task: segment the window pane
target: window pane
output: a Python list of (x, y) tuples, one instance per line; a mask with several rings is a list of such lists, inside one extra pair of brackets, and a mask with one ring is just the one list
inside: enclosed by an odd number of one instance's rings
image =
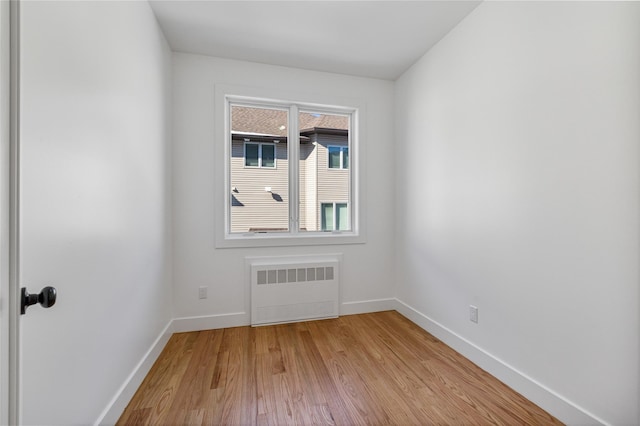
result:
[(275, 146), (268, 144), (262, 144), (262, 167), (271, 167), (271, 168), (275, 167)]
[(321, 208), (322, 216), (322, 231), (330, 230), (334, 230), (333, 223), (333, 203), (326, 203), (328, 204), (323, 203)]
[[(300, 191), (299, 226), (299, 231), (335, 230), (333, 206), (335, 202), (347, 204), (351, 203), (350, 194), (350, 187), (351, 177), (348, 169), (343, 170), (344, 156), (341, 152), (349, 147), (349, 137), (350, 115), (320, 113), (312, 111), (301, 111), (298, 115), (300, 134), (300, 143), (299, 184)], [(347, 220), (343, 220), (345, 229), (350, 230), (350, 217), (347, 209)]]
[(288, 122), (288, 110), (284, 109), (247, 106), (232, 104), (230, 108), (231, 148), (231, 156), (229, 160), (229, 200), (230, 218), (229, 229), (230, 233), (289, 231), (289, 221), (288, 146), (287, 142)]
[(329, 154), (328, 165), (329, 168), (340, 168), (340, 151), (341, 151), (340, 147), (328, 147)]
[(349, 216), (348, 211), (347, 204), (341, 203), (336, 203), (336, 228), (334, 229), (341, 230), (348, 230), (349, 228), (348, 222)]
[(348, 167), (348, 147), (344, 147), (343, 150), (343, 159), (342, 168), (344, 169), (348, 169), (349, 165)]
[(259, 165), (258, 155), (259, 151), (259, 144), (245, 144), (245, 166), (252, 167), (258, 167)]

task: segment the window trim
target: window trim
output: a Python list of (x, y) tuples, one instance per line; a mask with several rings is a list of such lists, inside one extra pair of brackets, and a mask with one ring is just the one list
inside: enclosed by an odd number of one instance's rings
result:
[[(277, 169), (277, 147), (275, 143), (265, 142), (253, 142), (249, 140), (245, 140), (243, 144), (243, 148), (244, 168), (253, 169), (258, 169), (262, 168), (267, 169)], [(246, 163), (246, 149), (247, 145), (258, 145), (258, 166), (248, 166)], [(263, 166), (263, 145), (273, 146), (274, 152), (273, 166)]]
[[(366, 129), (363, 125), (366, 114), (366, 106), (362, 100), (345, 97), (337, 94), (294, 92), (277, 89), (271, 89), (221, 84), (216, 84), (214, 99), (214, 152), (216, 160), (214, 168), (214, 186), (216, 202), (214, 208), (215, 234), (215, 248), (302, 246), (346, 244), (361, 244), (366, 242), (366, 224), (363, 208), (366, 202), (366, 182), (364, 178), (366, 171), (366, 146), (362, 142), (366, 136)], [(350, 220), (351, 230), (330, 232), (316, 231), (300, 231), (296, 221), (295, 231), (286, 233), (230, 233), (228, 226), (230, 222), (231, 196), (229, 198), (231, 141), (229, 102), (244, 104), (248, 106), (280, 107), (286, 109), (292, 104), (306, 112), (310, 110), (320, 113), (351, 113), (350, 140)], [(297, 129), (289, 126), (288, 141), (298, 140)], [(290, 191), (297, 191), (299, 183), (296, 176), (293, 180), (290, 175)], [(298, 157), (294, 158), (289, 150), (288, 160), (298, 165)], [(294, 150), (296, 155), (300, 150)]]

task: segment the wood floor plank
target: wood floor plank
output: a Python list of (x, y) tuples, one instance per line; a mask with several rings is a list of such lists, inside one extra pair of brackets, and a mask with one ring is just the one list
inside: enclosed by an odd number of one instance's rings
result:
[[(380, 335), (374, 332), (365, 320), (366, 316), (355, 318), (354, 324), (360, 332), (357, 338), (359, 342), (357, 353), (361, 354), (360, 364), (371, 366), (371, 378), (367, 379), (381, 384), (377, 387), (385, 390), (379, 394), (387, 402), (381, 405), (391, 411), (392, 418), (398, 418), (398, 411), (407, 418), (406, 424), (419, 424), (424, 415), (420, 412), (426, 396), (431, 397), (433, 393), (428, 396), (427, 387), (422, 378), (406, 367), (406, 363), (387, 347), (379, 344), (374, 345), (369, 342), (379, 342)], [(436, 412), (432, 412), (433, 421), (436, 419)], [(394, 386), (383, 386), (389, 383)]]
[(364, 384), (348, 355), (349, 351), (348, 347), (352, 345), (347, 341), (352, 338), (339, 319), (333, 320), (328, 320), (311, 324), (309, 328), (313, 330), (314, 336), (318, 336), (322, 343), (316, 346), (325, 364), (328, 376), (334, 385), (335, 393), (340, 403), (336, 412), (346, 414), (345, 423), (340, 422), (336, 424), (389, 424), (389, 419), (379, 405), (370, 403), (372, 399), (368, 392), (363, 388)]
[(193, 407), (198, 408), (203, 406), (210, 389), (210, 385), (215, 369), (217, 354), (222, 343), (223, 332), (218, 330), (196, 332), (196, 338), (193, 343), (192, 352), (187, 368), (180, 378), (180, 383), (173, 401), (169, 410), (170, 414), (165, 421), (169, 424), (193, 424)]
[[(401, 341), (397, 340), (396, 328), (392, 333), (388, 333), (388, 339), (382, 339), (388, 345), (395, 348), (397, 355), (406, 362), (407, 369), (415, 371), (422, 377), (428, 379), (428, 383), (436, 384), (439, 395), (449, 396), (449, 405), (454, 402), (465, 406), (484, 422), (513, 424), (521, 422), (522, 418), (527, 418), (528, 414), (516, 405), (507, 412), (502, 412), (501, 407), (504, 402), (502, 391), (508, 388), (497, 389), (495, 394), (487, 399), (486, 387), (487, 382), (483, 380), (482, 373), (486, 373), (435, 339), (426, 342), (432, 347), (429, 360), (422, 360), (416, 354), (420, 345), (426, 343), (423, 339), (424, 333), (413, 335), (420, 338), (421, 342), (413, 341), (410, 333)], [(379, 326), (383, 327), (393, 323), (393, 320)], [(419, 365), (425, 366), (426, 370), (420, 370)], [(449, 377), (456, 377), (455, 381), (450, 380)]]
[(315, 384), (313, 384), (314, 380), (309, 375), (315, 374), (305, 368), (306, 357), (300, 348), (300, 341), (298, 333), (299, 325), (292, 324), (277, 327), (278, 336), (281, 343), (283, 360), (286, 373), (281, 376), (286, 382), (287, 388), (289, 392), (289, 403), (291, 407), (295, 424), (315, 424), (320, 421), (319, 413), (315, 412), (314, 407), (325, 402), (324, 398), (317, 400), (318, 392), (314, 392)]
[(561, 425), (559, 421), (395, 311), (345, 316), (336, 319), (253, 328), (244, 327), (174, 334), (119, 420), (118, 425), (382, 425), (488, 425)]
[[(137, 392), (132, 399), (128, 407), (119, 420), (119, 424), (142, 424), (146, 425), (163, 424), (165, 416), (169, 411), (172, 402), (176, 396), (179, 384), (186, 371), (191, 358), (194, 343), (197, 337), (195, 333), (173, 334), (167, 344), (161, 356), (154, 365), (141, 385), (140, 389), (145, 389), (144, 394)], [(144, 417), (139, 417), (134, 422), (128, 418), (129, 414), (148, 408)]]
[(235, 328), (225, 329), (225, 339), (223, 341), (223, 349), (228, 355), (225, 376), (225, 381), (220, 422), (222, 424), (245, 425), (255, 423), (255, 419), (252, 423), (246, 420), (253, 414), (254, 420), (257, 413), (254, 413), (255, 409), (252, 405), (247, 406), (243, 406), (242, 402), (246, 402), (246, 397), (243, 393), (246, 385), (243, 381), (246, 377), (246, 372), (242, 369), (251, 369), (251, 365), (247, 365), (247, 351), (251, 351), (251, 345), (247, 340), (247, 336), (251, 331), (246, 327), (237, 327)]

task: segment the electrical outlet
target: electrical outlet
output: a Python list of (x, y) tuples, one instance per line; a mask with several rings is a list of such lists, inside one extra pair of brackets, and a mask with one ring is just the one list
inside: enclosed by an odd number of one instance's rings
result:
[(205, 286), (200, 286), (199, 289), (198, 295), (199, 299), (206, 299), (207, 297), (207, 289), (209, 289)]
[(470, 321), (476, 323), (478, 323), (478, 309), (476, 306), (470, 305), (469, 308)]

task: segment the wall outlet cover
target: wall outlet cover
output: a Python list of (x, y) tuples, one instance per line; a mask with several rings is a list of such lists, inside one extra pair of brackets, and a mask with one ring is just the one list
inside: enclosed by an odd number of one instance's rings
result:
[(199, 299), (206, 299), (207, 297), (207, 290), (208, 288), (204, 286), (200, 286), (202, 287), (199, 287), (198, 295)]
[(478, 323), (478, 309), (476, 306), (470, 305), (469, 309), (470, 321), (476, 323)]

